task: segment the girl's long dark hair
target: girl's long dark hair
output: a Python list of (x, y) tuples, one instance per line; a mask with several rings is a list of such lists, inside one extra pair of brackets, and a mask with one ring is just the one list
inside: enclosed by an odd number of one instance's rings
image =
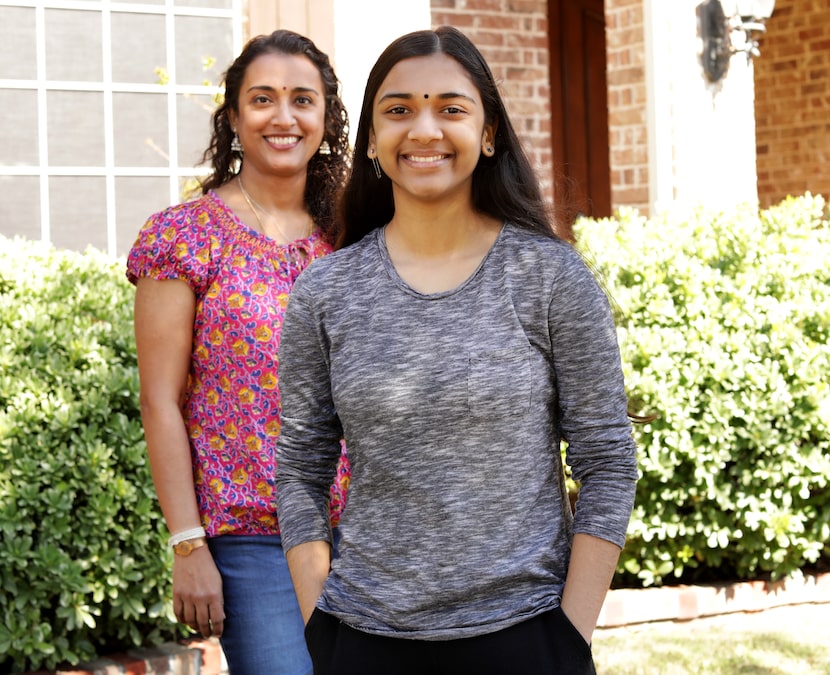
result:
[(404, 59), (442, 53), (456, 60), (465, 70), (480, 93), (487, 123), (497, 124), (494, 157), (481, 156), (472, 176), (472, 201), (476, 209), (493, 217), (551, 237), (555, 237), (548, 208), (542, 197), (537, 177), (512, 126), (492, 72), (478, 49), (463, 33), (452, 27), (445, 26), (432, 30), (417, 31), (398, 38), (385, 49), (370, 72), (365, 90), (355, 142), (353, 165), (341, 199), (339, 218), (341, 228), (336, 246), (340, 248), (360, 240), (365, 234), (387, 223), (395, 213), (391, 181), (385, 174), (378, 180), (367, 156), (374, 100), (380, 87), (391, 69)]
[(212, 114), (212, 137), (201, 161), (212, 166), (212, 173), (200, 183), (202, 194), (217, 188), (234, 179), (238, 172), (242, 155), (230, 149), (233, 133), (229, 117), (230, 110), (237, 114), (240, 91), (248, 66), (261, 55), (272, 53), (305, 56), (318, 68), (323, 82), (326, 106), (324, 140), (330, 145), (331, 153), (326, 156), (316, 152), (309, 161), (304, 199), (307, 209), (317, 225), (331, 242), (335, 236), (335, 206), (337, 195), (348, 173), (349, 159), (348, 116), (339, 94), (339, 82), (327, 56), (307, 37), (288, 30), (277, 30), (270, 34), (252, 38), (224, 75), (224, 100)]

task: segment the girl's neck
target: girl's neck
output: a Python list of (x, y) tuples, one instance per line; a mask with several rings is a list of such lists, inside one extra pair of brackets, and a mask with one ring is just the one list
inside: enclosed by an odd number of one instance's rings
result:
[(475, 210), (469, 201), (462, 203), (428, 203), (396, 199), (394, 215), (386, 229), (386, 238), (389, 246), (401, 256), (427, 258), (451, 258), (457, 255), (467, 256), (471, 250), (480, 250), (484, 241), (484, 248), (488, 251), (502, 224), (489, 216)]
[(468, 208), (460, 209), (447, 208), (446, 203), (441, 209), (427, 208), (401, 208), (396, 202), (396, 213), (385, 229), (386, 248), (391, 261), (401, 279), (416, 291), (426, 294), (445, 292), (458, 287), (474, 273), (497, 239), (502, 226), (496, 219)]

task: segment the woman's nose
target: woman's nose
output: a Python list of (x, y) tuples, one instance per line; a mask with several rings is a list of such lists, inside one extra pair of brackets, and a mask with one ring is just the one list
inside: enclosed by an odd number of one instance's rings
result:
[(277, 101), (273, 110), (272, 119), (273, 123), (280, 126), (291, 126), (294, 122), (294, 115), (289, 101), (285, 100), (281, 101)]

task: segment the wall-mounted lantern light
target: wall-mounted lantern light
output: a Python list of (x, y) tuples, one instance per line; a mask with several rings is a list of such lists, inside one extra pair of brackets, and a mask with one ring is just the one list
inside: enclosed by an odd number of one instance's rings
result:
[[(730, 16), (726, 15), (721, 0), (705, 0), (700, 6), (700, 15), (701, 36), (703, 45), (702, 58), (703, 69), (708, 79), (713, 82), (720, 80), (728, 70), (731, 56), (736, 53), (745, 53), (748, 60), (760, 55), (757, 37), (766, 31), (765, 22), (773, 13), (775, 0), (734, 0), (735, 12)], [(743, 40), (739, 40), (736, 47), (732, 34), (739, 31), (743, 34)]]

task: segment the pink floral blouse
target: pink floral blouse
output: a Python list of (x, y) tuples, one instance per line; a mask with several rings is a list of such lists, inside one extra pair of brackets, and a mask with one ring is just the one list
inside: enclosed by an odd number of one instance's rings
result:
[[(202, 523), (209, 536), (228, 534), (279, 534), (274, 481), (276, 440), (280, 430), (280, 404), (277, 375), (280, 330), (291, 287), (302, 270), (314, 259), (330, 253), (331, 247), (318, 232), (288, 245), (280, 245), (245, 226), (215, 193), (211, 192), (192, 202), (176, 205), (152, 216), (141, 230), (127, 260), (127, 278), (134, 283), (141, 277), (184, 280), (196, 294), (193, 346), (184, 415), (190, 438), (195, 485)], [(349, 480), (349, 465), (344, 454), (331, 493), (332, 525), (338, 524)]]

